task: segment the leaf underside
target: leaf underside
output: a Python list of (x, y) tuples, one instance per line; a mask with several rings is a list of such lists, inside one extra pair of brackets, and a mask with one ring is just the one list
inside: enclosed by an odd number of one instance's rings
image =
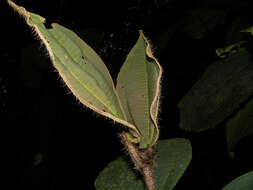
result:
[(125, 119), (121, 109), (118, 98), (115, 92), (114, 85), (108, 70), (98, 55), (83, 41), (72, 31), (58, 24), (54, 23), (51, 29), (47, 29), (44, 25), (45, 19), (36, 14), (27, 12), (28, 24), (32, 26), (38, 34), (41, 39), (46, 46), (47, 49), (55, 67), (67, 85), (77, 98), (85, 105), (100, 113), (108, 113), (118, 118)]
[(39, 15), (26, 11), (26, 9), (13, 3), (12, 1), (8, 0), (8, 2), (20, 15), (24, 17), (28, 25), (33, 29), (45, 46), (53, 64), (60, 75), (71, 91), (82, 104), (90, 108), (96, 112), (112, 119), (130, 128), (136, 132), (133, 134), (139, 134), (137, 128), (126, 121), (124, 112), (123, 111), (110, 74), (103, 62), (93, 49), (91, 48), (72, 31), (58, 24), (54, 23), (51, 29), (47, 29), (44, 24), (45, 19)]
[(44, 26), (45, 18), (38, 15), (27, 11), (22, 7), (16, 5), (12, 1), (8, 0), (8, 3), (25, 18), (27, 23), (35, 32), (44, 44), (47, 50), (53, 64), (63, 80), (71, 91), (82, 104), (90, 108), (96, 112), (124, 125), (132, 130), (129, 130), (130, 136), (128, 136), (130, 141), (139, 143), (139, 148), (146, 148), (154, 145), (158, 138), (158, 133), (157, 119), (159, 100), (160, 88), (159, 84), (162, 70), (160, 65), (152, 55), (150, 45), (141, 31), (140, 36), (136, 44), (130, 52), (118, 76), (117, 91), (115, 88), (111, 76), (104, 63), (92, 48), (83, 41), (72, 31), (56, 23), (52, 23), (52, 28), (48, 29)]

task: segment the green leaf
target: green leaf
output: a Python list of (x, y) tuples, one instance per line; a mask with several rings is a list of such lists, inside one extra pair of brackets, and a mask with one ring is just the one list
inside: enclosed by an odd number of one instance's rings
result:
[(55, 60), (55, 66), (62, 76), (65, 82), (80, 101), (92, 108), (92, 107), (99, 112), (103, 111), (123, 119), (123, 114), (121, 110), (117, 96), (114, 90), (114, 86), (110, 75), (106, 67), (102, 61), (96, 53), (84, 42), (76, 35), (71, 31), (57, 24), (52, 24), (52, 29), (48, 30), (49, 32), (48, 38), (45, 34), (46, 41), (47, 39), (53, 52)]
[(252, 99), (227, 123), (226, 130), (226, 135), (227, 139), (228, 147), (229, 152), (233, 152), (234, 147), (240, 140), (240, 139), (253, 133), (253, 99)]
[(162, 71), (161, 67), (157, 61), (152, 55), (150, 46), (141, 31), (139, 38), (137, 42), (128, 55), (126, 60), (120, 71), (118, 76), (116, 89), (119, 95), (119, 97), (127, 117), (127, 121), (131, 123), (136, 126), (141, 135), (140, 144), (139, 148), (145, 148), (152, 145), (156, 143), (158, 136), (157, 116), (158, 112), (159, 96), (160, 92), (159, 85)]
[(225, 186), (222, 190), (252, 190), (253, 188), (253, 171), (249, 172), (235, 179)]
[(98, 113), (114, 120), (130, 128), (135, 131), (134, 135), (139, 133), (135, 126), (127, 122), (126, 123), (126, 118), (121, 105), (111, 77), (105, 65), (101, 59), (92, 48), (83, 41), (72, 31), (56, 23), (52, 24), (52, 28), (48, 29), (44, 26), (45, 19), (39, 15), (26, 11), (24, 7), (16, 6), (12, 1), (8, 0), (8, 3), (25, 18), (27, 23), (35, 32), (44, 44), (47, 50), (53, 64), (68, 87), (81, 103)]
[(234, 112), (242, 103), (246, 101), (253, 92), (253, 65), (250, 59), (250, 54), (246, 51), (242, 51), (227, 58), (229, 59), (222, 60), (214, 63), (210, 66), (208, 68), (201, 78), (183, 98), (179, 103), (180, 119), (180, 128), (187, 130), (192, 130), (198, 132), (214, 127)]
[[(158, 141), (157, 148), (157, 157), (155, 165), (154, 173), (156, 180), (156, 185), (158, 190), (172, 190), (175, 186), (178, 181), (181, 177), (188, 166), (191, 160), (192, 156), (192, 150), (189, 140), (176, 138), (177, 139), (164, 140)], [(120, 157), (109, 164), (99, 175), (95, 182), (95, 186), (97, 190), (114, 190), (118, 189), (125, 190), (145, 190), (145, 186), (140, 175), (137, 175), (136, 171), (132, 170), (125, 158)]]
[(72, 31), (56, 23), (51, 24), (52, 28), (48, 29), (44, 26), (45, 18), (38, 15), (27, 11), (22, 7), (16, 5), (10, 0), (7, 2), (24, 17), (27, 23), (35, 32), (44, 44), (47, 50), (53, 64), (68, 87), (81, 103), (98, 113), (114, 120), (130, 128), (126, 135), (130, 142), (139, 143), (139, 148), (147, 148), (154, 145), (158, 139), (159, 133), (157, 121), (158, 110), (160, 95), (160, 81), (162, 72), (162, 68), (152, 53), (151, 48), (149, 43), (141, 31), (138, 41), (130, 52), (118, 76), (117, 87), (116, 91), (110, 74), (104, 63), (92, 48), (83, 41)]

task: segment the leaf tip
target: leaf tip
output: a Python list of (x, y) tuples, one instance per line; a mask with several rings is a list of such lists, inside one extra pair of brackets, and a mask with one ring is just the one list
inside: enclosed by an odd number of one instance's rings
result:
[(10, 7), (12, 7), (15, 12), (19, 12), (17, 13), (27, 21), (29, 18), (29, 16), (25, 8), (17, 5), (12, 1), (11, 0), (7, 0), (7, 4), (8, 3)]

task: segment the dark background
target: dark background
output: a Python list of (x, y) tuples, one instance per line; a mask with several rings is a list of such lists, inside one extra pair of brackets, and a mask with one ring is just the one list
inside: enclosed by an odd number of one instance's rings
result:
[[(233, 27), (237, 29), (253, 25), (253, 4), (251, 0), (241, 0), (235, 1), (225, 0), (133, 0), (112, 2), (95, 0), (91, 1), (43, 0), (25, 0), (15, 2), (26, 7), (29, 11), (40, 14), (46, 18), (48, 28), (53, 21), (63, 25), (77, 33), (98, 52), (107, 66), (114, 80), (131, 47), (135, 44), (138, 36), (138, 29), (142, 29), (153, 44), (156, 55), (164, 69), (160, 122), (161, 132), (161, 139), (181, 137), (190, 139), (193, 147), (193, 159), (189, 167), (177, 185), (175, 190), (192, 188), (196, 190), (217, 190), (236, 177), (253, 169), (251, 150), (252, 144), (252, 136), (243, 139), (236, 147), (236, 156), (234, 160), (228, 158), (225, 134), (225, 128), (223, 124), (211, 130), (197, 134), (183, 131), (178, 127), (179, 119), (177, 104), (184, 95), (201, 76), (207, 66), (218, 59), (215, 53), (215, 49), (241, 40), (237, 33), (233, 34)], [(118, 125), (102, 117), (83, 107), (69, 91), (57, 74), (48, 59), (44, 49), (36, 39), (24, 22), (5, 2), (1, 0), (0, 7), (1, 29), (0, 62), (0, 170), (2, 176), (0, 180), (0, 189), (41, 189), (45, 190), (72, 189), (94, 189), (94, 181), (99, 173), (108, 163), (124, 153), (123, 147), (118, 138)], [(201, 11), (195, 16), (191, 15), (194, 10)], [(210, 26), (211, 22), (215, 22), (215, 28)]]

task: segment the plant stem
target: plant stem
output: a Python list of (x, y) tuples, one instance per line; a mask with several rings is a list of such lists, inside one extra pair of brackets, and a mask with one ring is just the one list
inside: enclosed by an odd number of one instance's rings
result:
[(147, 168), (143, 168), (143, 173), (145, 182), (148, 189), (149, 190), (157, 190), (155, 186), (155, 182), (153, 174), (153, 169), (149, 167), (145, 167)]
[(143, 174), (144, 178), (144, 180), (148, 189), (149, 190), (157, 190), (155, 186), (155, 180), (153, 175), (153, 171), (154, 153), (154, 147), (148, 148), (143, 150), (139, 150), (139, 148), (131, 142), (130, 143), (125, 133), (120, 134), (120, 135), (123, 143), (127, 149), (135, 166), (135, 170), (136, 169)]

